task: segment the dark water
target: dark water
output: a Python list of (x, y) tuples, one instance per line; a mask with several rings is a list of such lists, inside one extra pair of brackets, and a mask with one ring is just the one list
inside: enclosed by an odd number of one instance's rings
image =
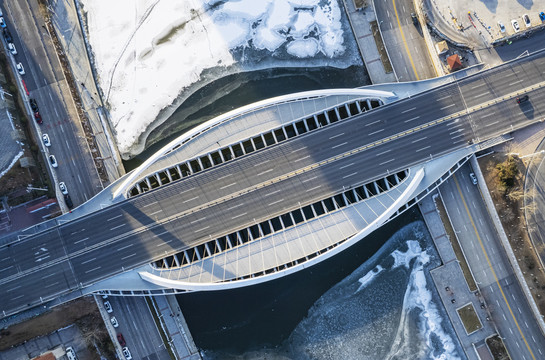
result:
[(322, 294), (350, 274), (376, 253), (397, 230), (407, 224), (422, 219), (418, 209), (412, 209), (374, 232), (363, 240), (339, 254), (307, 269), (280, 279), (244, 288), (214, 292), (202, 292), (179, 295), (178, 300), (197, 346), (202, 349), (234, 353), (242, 353), (266, 347), (275, 347), (285, 340), (307, 314), (310, 308)]
[(135, 168), (163, 146), (190, 129), (221, 114), (239, 107), (276, 96), (305, 91), (332, 88), (351, 88), (369, 85), (370, 81), (364, 66), (352, 66), (345, 69), (341, 69), (330, 67), (304, 68), (275, 68), (248, 72), (227, 76), (212, 82), (198, 90), (185, 101), (166, 122), (150, 133), (144, 152), (131, 159), (123, 162), (127, 172)]

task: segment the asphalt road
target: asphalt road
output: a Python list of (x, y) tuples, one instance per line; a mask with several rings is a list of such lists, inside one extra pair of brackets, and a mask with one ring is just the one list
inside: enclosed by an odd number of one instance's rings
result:
[(466, 164), (451, 178), (440, 187), (442, 198), (467, 260), (481, 293), (485, 299), (495, 325), (513, 359), (541, 359), (545, 357), (545, 339), (531, 311), (527, 300), (515, 275), (488, 213), (487, 209), (478, 187), (473, 185), (469, 177), (470, 167)]
[[(545, 53), (541, 53), (389, 105), (258, 151), (199, 173), (60, 226), (0, 248), (0, 305), (6, 314), (79, 287), (83, 287), (112, 275), (232, 232), (342, 191), (346, 188), (373, 180), (463, 147), (473, 139), (484, 140), (527, 125), (544, 118), (545, 87), (533, 90), (527, 88), (533, 85), (545, 83), (545, 76), (541, 70), (545, 63)], [(521, 105), (516, 104), (514, 91), (530, 93), (530, 101)]]
[[(109, 317), (115, 317), (119, 323), (119, 327), (113, 329), (118, 333), (122, 334), (131, 353), (133, 359), (152, 360), (170, 360), (171, 358), (165, 347), (147, 303), (143, 297), (122, 297), (110, 296), (107, 300), (111, 303), (113, 311)], [(106, 325), (111, 326), (111, 323)], [(117, 342), (117, 339), (112, 340)]]
[(388, 50), (388, 54), (395, 70), (398, 81), (412, 81), (432, 78), (437, 76), (430, 58), (429, 51), (424, 39), (421, 25), (414, 25), (412, 20), (411, 13), (416, 13), (413, 2), (389, 0), (374, 0), (375, 10), (385, 45)]
[[(34, 124), (34, 133), (42, 151), (46, 150), (45, 161), (48, 162), (47, 155), (54, 154), (58, 163), (58, 168), (52, 170), (56, 172), (58, 180), (66, 183), (67, 188), (75, 206), (83, 203), (103, 189), (93, 162), (92, 155), (88, 146), (72, 100), (69, 94), (67, 84), (50, 36), (41, 16), (37, 16), (40, 12), (36, 0), (22, 0), (20, 1), (1, 1), (5, 21), (12, 35), (18, 54), (14, 56), (15, 60), (23, 64), (26, 74), (21, 76), (31, 96), (25, 98), (26, 103), (30, 97), (36, 99), (43, 121), (42, 125)], [(41, 142), (41, 133), (48, 133), (52, 146), (46, 149)], [(67, 95), (62, 96), (61, 92)]]

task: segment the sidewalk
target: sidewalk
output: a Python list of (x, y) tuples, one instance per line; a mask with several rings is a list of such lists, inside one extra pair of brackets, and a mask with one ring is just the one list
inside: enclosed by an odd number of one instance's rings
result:
[(167, 334), (169, 343), (173, 352), (175, 352), (178, 359), (196, 360), (201, 358), (197, 348), (192, 338), (180, 308), (177, 302), (175, 295), (167, 295), (163, 296), (154, 296), (153, 299), (160, 314), (160, 320), (164, 329)]
[(394, 72), (387, 73), (381, 61), (380, 54), (373, 36), (370, 23), (372, 21), (377, 21), (372, 1), (369, 1), (368, 5), (362, 10), (356, 10), (353, 0), (343, 0), (344, 6), (361, 54), (371, 80), (373, 84), (388, 83), (393, 83), (397, 82)]

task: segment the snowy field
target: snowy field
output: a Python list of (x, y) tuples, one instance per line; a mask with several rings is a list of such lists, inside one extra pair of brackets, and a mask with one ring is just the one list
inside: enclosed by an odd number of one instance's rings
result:
[(239, 355), (205, 352), (205, 359), (285, 359), (318, 360), (335, 359), (374, 360), (379, 359), (394, 360), (403, 359), (426, 360), (460, 360), (465, 358), (429, 274), (429, 270), (440, 263), (423, 221), (417, 221), (398, 230), (384, 248), (318, 299), (284, 344), (275, 349), (266, 349)]
[(188, 96), (185, 92), (201, 81), (203, 71), (212, 72), (216, 78), (236, 73), (278, 67), (314, 67), (329, 66), (342, 68), (362, 64), (340, 0), (195, 0), (173, 1), (145, 0), (118, 0), (114, 1), (80, 0), (86, 15), (89, 38), (101, 87), (108, 105), (120, 152), (127, 158), (142, 151), (145, 139), (151, 130), (165, 121)]

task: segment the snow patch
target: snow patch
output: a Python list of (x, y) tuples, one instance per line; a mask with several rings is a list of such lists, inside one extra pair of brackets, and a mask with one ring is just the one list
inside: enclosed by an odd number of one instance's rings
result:
[(6, 174), (16, 163), (24, 153), (24, 152), (22, 149), (14, 158), (8, 166), (4, 171), (0, 172), (0, 178)]

